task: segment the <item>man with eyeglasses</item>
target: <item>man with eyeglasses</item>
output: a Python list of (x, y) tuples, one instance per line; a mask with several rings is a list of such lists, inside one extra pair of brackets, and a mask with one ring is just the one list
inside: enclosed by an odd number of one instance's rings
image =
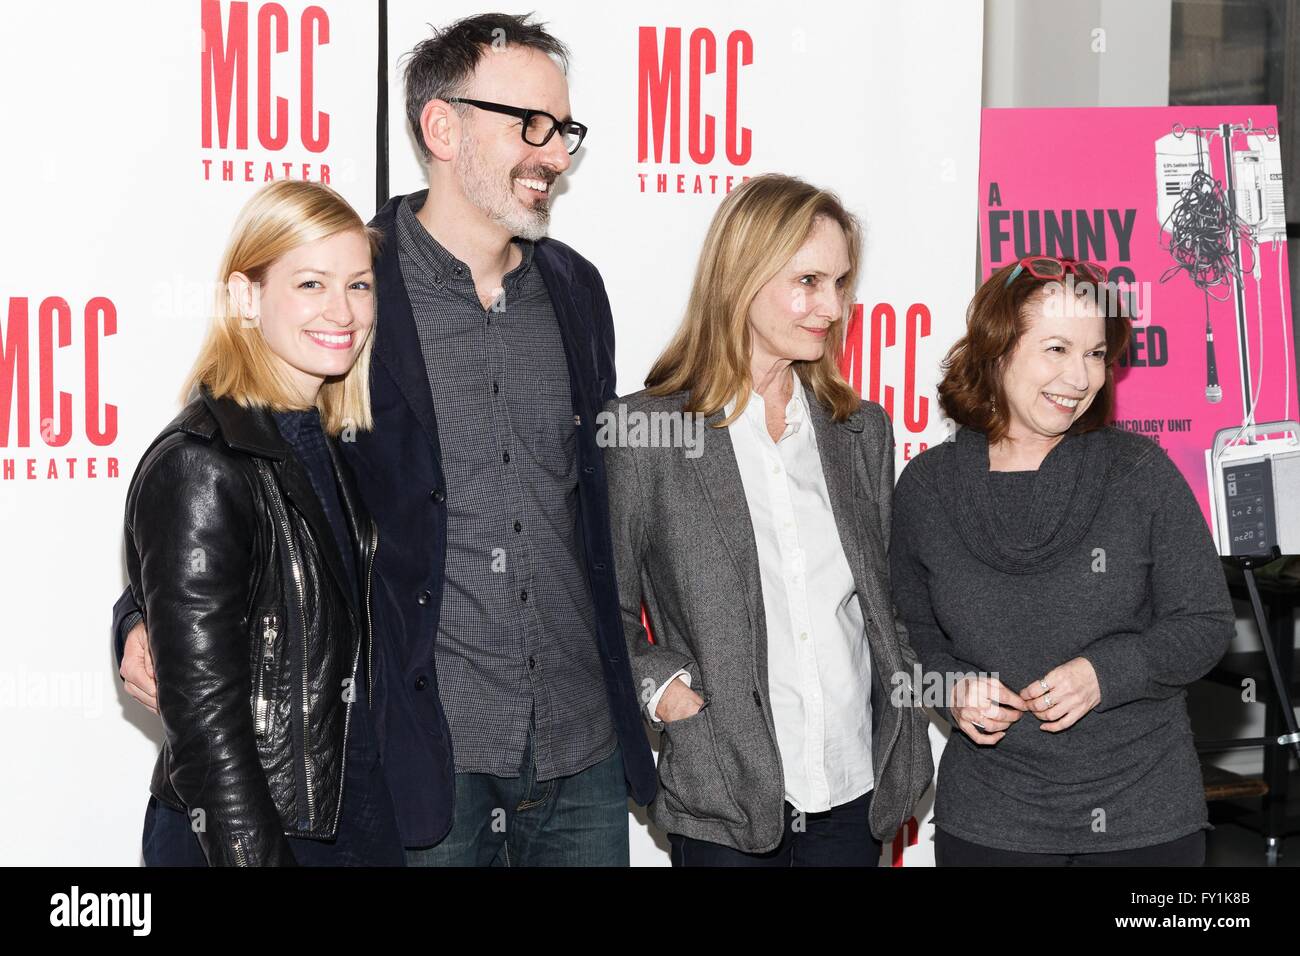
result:
[[(373, 707), (385, 769), (410, 865), (628, 865), (627, 797), (644, 806), (653, 796), (657, 780), (627, 661), (613, 568), (603, 460), (595, 441), (595, 413), (616, 394), (612, 316), (601, 278), (592, 264), (546, 234), (554, 187), (587, 133), (569, 114), (565, 46), (526, 17), (490, 14), (460, 20), (415, 47), (405, 65), (407, 115), (414, 139), (427, 164), (428, 190), (392, 199), (370, 223), (385, 235), (375, 272), (379, 307), (370, 383), (375, 427), (342, 444), (378, 528)], [(120, 667), (129, 692), (150, 707), (155, 699), (143, 629), (128, 602), (118, 602), (114, 632), (130, 631)]]

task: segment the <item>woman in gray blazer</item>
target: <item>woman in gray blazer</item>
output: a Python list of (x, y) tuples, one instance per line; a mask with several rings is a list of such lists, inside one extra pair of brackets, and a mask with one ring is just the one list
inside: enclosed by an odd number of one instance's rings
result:
[[(617, 578), (632, 668), (647, 718), (661, 734), (659, 788), (649, 815), (670, 837), (673, 865), (876, 865), (883, 840), (892, 838), (930, 782), (933, 769), (924, 712), (911, 704), (910, 676), (917, 661), (891, 603), (886, 561), (895, 457), (890, 423), (879, 405), (861, 400), (837, 370), (859, 257), (859, 227), (834, 195), (790, 177), (766, 174), (747, 182), (724, 199), (707, 234), (683, 325), (648, 375), (646, 390), (608, 404), (599, 425), (607, 465)], [(643, 604), (653, 638), (643, 625)]]

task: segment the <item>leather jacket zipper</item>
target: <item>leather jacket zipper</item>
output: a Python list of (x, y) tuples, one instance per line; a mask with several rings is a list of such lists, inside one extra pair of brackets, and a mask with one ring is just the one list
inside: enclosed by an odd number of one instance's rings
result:
[[(358, 643), (353, 662), (352, 675), (354, 692), (353, 698), (345, 703), (345, 719), (340, 770), (341, 789), (330, 834), (337, 835), (343, 800), (343, 791), (346, 787), (346, 778), (348, 743), (351, 712), (355, 697), (355, 677), (360, 658), (360, 644)], [(374, 551), (377, 547), (377, 526), (371, 521), (371, 547), (367, 562), (367, 572), (365, 592), (366, 604), (368, 679), (367, 707), (371, 706), (370, 692), (373, 686), (370, 674), (371, 650), (373, 642), (373, 633), (370, 609), (371, 578), (373, 570)]]
[(377, 524), (371, 519), (371, 545), (366, 578), (365, 608), (367, 624), (367, 677), (368, 683), (367, 706), (373, 709), (373, 625), (371, 607), (371, 596), (374, 561), (378, 543)]
[(355, 676), (360, 657), (360, 644), (358, 643), (354, 656), (352, 672), (353, 690), (352, 699), (347, 700), (345, 704), (345, 719), (339, 776), (340, 783), (338, 799), (336, 803), (336, 811), (330, 832), (330, 836), (336, 836), (343, 803), (343, 797), (346, 786), (347, 757), (350, 720), (353, 705), (355, 698)]
[(232, 839), (232, 846), (235, 864), (238, 867), (248, 867), (249, 863), (243, 843), (240, 837), (236, 835)]
[(274, 645), (279, 629), (278, 614), (269, 613), (262, 616), (262, 647), (261, 664), (258, 672), (255, 714), (255, 728), (256, 736), (263, 737), (267, 734), (269, 725), (269, 705), (267, 685), (274, 668)]
[(306, 794), (308, 810), (308, 827), (314, 827), (316, 813), (312, 779), (313, 775), (308, 735), (310, 726), (309, 668), (310, 664), (307, 642), (305, 604), (303, 592), (303, 577), (298, 554), (286, 511), (273, 478), (263, 466), (259, 472), (268, 491), (268, 496), (279, 520), (288, 552), (302, 627), (302, 680), (303, 752), (302, 756), (307, 784)]

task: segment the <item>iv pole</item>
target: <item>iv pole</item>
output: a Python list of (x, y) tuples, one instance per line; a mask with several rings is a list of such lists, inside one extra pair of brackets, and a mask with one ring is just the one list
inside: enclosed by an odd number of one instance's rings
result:
[[(1244, 287), (1232, 152), (1232, 136), (1235, 129), (1245, 133), (1255, 132), (1250, 122), (1242, 128), (1226, 122), (1216, 129), (1182, 128), (1182, 132), (1216, 132), (1222, 137), (1223, 147), (1225, 187), (1231, 219), (1231, 248), (1234, 266), (1233, 283), (1243, 402), (1243, 434), (1247, 444), (1256, 444), (1255, 424), (1250, 381), (1249, 344), (1244, 294)], [(1276, 650), (1258, 590), (1255, 568), (1278, 558), (1281, 550), (1275, 544), (1268, 554), (1237, 556), (1233, 558), (1243, 572), (1274, 689), (1280, 704), (1286, 732), (1269, 742), (1284, 751), (1289, 747), (1300, 760), (1300, 731), (1290, 697), (1289, 683), (1280, 670)], [(1267, 850), (1268, 865), (1276, 865), (1280, 847), (1271, 843)]]
[(1224, 160), (1225, 189), (1231, 218), (1231, 247), (1234, 266), (1232, 281), (1234, 288), (1234, 306), (1237, 323), (1237, 334), (1241, 385), (1243, 402), (1243, 436), (1247, 444), (1255, 444), (1254, 416), (1250, 380), (1251, 373), (1241, 254), (1233, 164), (1232, 145), (1233, 125), (1225, 122), (1220, 128)]

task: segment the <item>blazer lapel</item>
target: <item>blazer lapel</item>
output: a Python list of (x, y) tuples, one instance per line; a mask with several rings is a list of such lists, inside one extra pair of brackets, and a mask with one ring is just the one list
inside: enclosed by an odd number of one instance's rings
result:
[[(882, 587), (874, 574), (869, 573), (864, 543), (860, 533), (862, 520), (874, 520), (875, 506), (866, 487), (858, 496), (857, 446), (863, 427), (859, 412), (855, 411), (845, 422), (835, 422), (827, 410), (811, 394), (811, 389), (807, 389), (809, 414), (813, 426), (832, 511), (840, 542), (853, 577), (865, 617), (882, 621), (891, 619), (882, 602)], [(864, 518), (859, 511), (869, 503), (872, 512)]]
[(571, 273), (561, 270), (545, 239), (534, 245), (534, 267), (538, 269), (548, 293), (561, 335), (570, 379), (572, 404), (578, 419), (579, 434), (585, 434), (593, 428), (595, 412), (599, 410), (594, 398), (589, 398), (589, 385), (597, 380), (590, 345), (596, 340), (588, 317), (591, 313), (590, 293), (582, 286), (574, 282)]
[(706, 418), (702, 454), (694, 461), (704, 493), (714, 512), (716, 529), (730, 557), (741, 583), (755, 645), (753, 651), (758, 667), (758, 678), (764, 687), (767, 681), (767, 662), (766, 645), (759, 637), (765, 638), (766, 626), (756, 542), (742, 480), (728, 429), (712, 427), (726, 416), (721, 410)]
[(395, 197), (370, 224), (385, 232), (380, 255), (375, 260), (378, 296), (373, 358), (386, 369), (423, 428), (437, 456), (440, 450), (436, 420), (429, 381), (408, 292), (400, 267), (397, 227), (397, 205), (407, 197)]

